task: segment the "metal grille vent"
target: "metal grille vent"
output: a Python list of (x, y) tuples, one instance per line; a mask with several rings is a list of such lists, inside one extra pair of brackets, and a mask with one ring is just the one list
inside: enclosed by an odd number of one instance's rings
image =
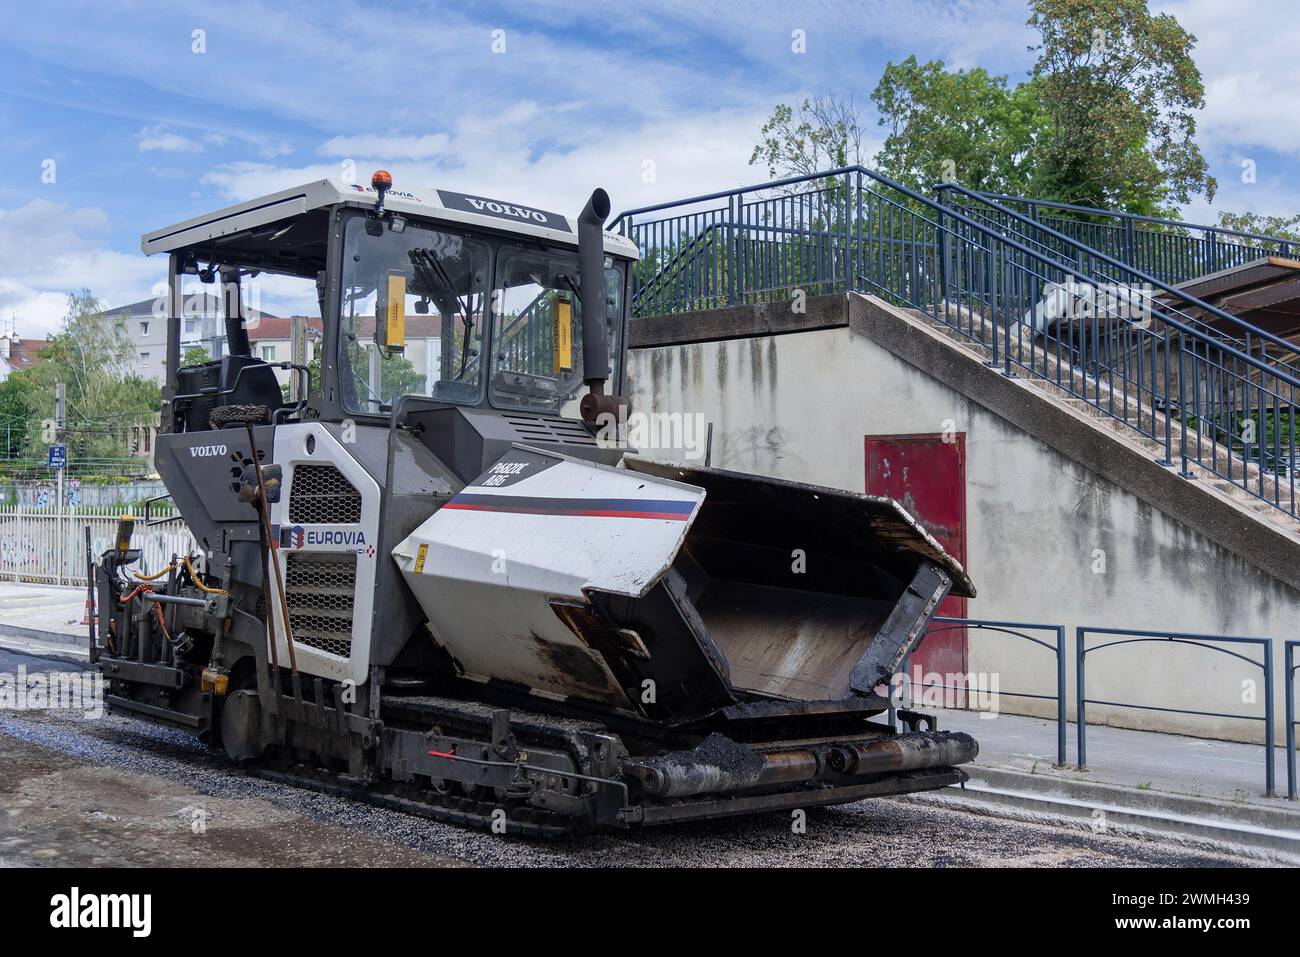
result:
[(514, 427), (521, 441), (590, 446), (594, 446), (598, 444), (591, 432), (581, 423), (550, 416), (514, 415), (506, 415), (506, 421)]
[(350, 657), (352, 633), (352, 610), (354, 606), (357, 556), (353, 554), (320, 554), (286, 551), (286, 595), (294, 641), (345, 659)]
[(289, 499), (289, 521), (295, 524), (357, 524), (361, 518), (361, 495), (334, 465), (299, 465), (294, 468)]

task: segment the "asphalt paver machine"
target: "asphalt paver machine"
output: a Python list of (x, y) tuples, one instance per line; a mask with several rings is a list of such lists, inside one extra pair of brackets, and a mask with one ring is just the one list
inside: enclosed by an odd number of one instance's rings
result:
[[(449, 190), (399, 191), (382, 171), (368, 187), (320, 180), (201, 216), (143, 236), (142, 251), (169, 255), (167, 380), (155, 464), (198, 547), (161, 568), (141, 568), (136, 541), (163, 518), (124, 519), (115, 543), (91, 564), (99, 614), (90, 641), (113, 710), (184, 728), (259, 773), (454, 822), (538, 835), (811, 807), (953, 785), (978, 749), (969, 735), (938, 731), (932, 717), (891, 707), (886, 687), (947, 593), (975, 594), (966, 572), (896, 501), (640, 455), (622, 440), (626, 340), (638, 247), (604, 227), (610, 200), (598, 189), (578, 217)], [(320, 334), (312, 362), (274, 361), (252, 351), (241, 290), (284, 275), (314, 282)], [(181, 367), (182, 286), (193, 279), (219, 284), (226, 307), (220, 358)]]

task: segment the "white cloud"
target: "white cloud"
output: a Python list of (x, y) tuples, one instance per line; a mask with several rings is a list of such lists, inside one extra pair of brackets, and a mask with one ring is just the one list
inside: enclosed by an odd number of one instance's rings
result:
[[(142, 253), (121, 253), (108, 248), (109, 222), (103, 211), (95, 208), (72, 209), (40, 198), (15, 209), (0, 209), (0, 310), (0, 327), (8, 330), (11, 318), (23, 338), (45, 338), (57, 330), (67, 310), (68, 294), (87, 289), (110, 308), (152, 298), (166, 292), (166, 256), (145, 257)], [(317, 314), (315, 282), (290, 277), (262, 275), (246, 281), (245, 295), (251, 307), (274, 315)], [(192, 279), (186, 286), (186, 296), (204, 290)]]
[(0, 209), (0, 314), (7, 324), (11, 317), (15, 320), (19, 334), (29, 338), (41, 338), (56, 330), (65, 313), (68, 293), (88, 289), (111, 307), (151, 297), (154, 283), (165, 282), (166, 261), (113, 251), (105, 241), (110, 228), (106, 214), (98, 208), (71, 208), (38, 198), (14, 209)]
[(1259, 147), (1300, 156), (1300, 131), (1294, 100), (1300, 85), (1300, 59), (1295, 54), (1300, 45), (1300, 26), (1292, 0), (1239, 0), (1229, 3), (1219, 0), (1169, 0), (1159, 5), (1198, 38), (1193, 54), (1206, 85), (1206, 109), (1199, 115), (1200, 139), (1219, 152), (1243, 154), (1250, 147)]
[(391, 135), (358, 135), (333, 137), (321, 146), (320, 151), (323, 155), (344, 158), (357, 156), (388, 157), (395, 159), (428, 159), (446, 152), (449, 141), (447, 134), (428, 134), (420, 136)]
[(202, 152), (204, 148), (203, 144), (176, 133), (168, 131), (159, 126), (153, 126), (141, 130), (137, 137), (139, 152), (153, 151), (174, 152)]
[(205, 130), (194, 136), (184, 135), (168, 128), (165, 123), (143, 128), (137, 135), (138, 151), (143, 152), (157, 151), (173, 153), (203, 153), (208, 146), (220, 148), (236, 142), (249, 147), (265, 158), (270, 159), (291, 153), (292, 149), (287, 143), (263, 135), (240, 130)]
[[(617, 211), (765, 179), (764, 171), (747, 165), (754, 137), (765, 116), (760, 112), (732, 111), (673, 118), (592, 139), (560, 136), (557, 146), (539, 151), (533, 140), (538, 128), (562, 135), (568, 106), (546, 107), (524, 101), (495, 114), (462, 123), (448, 140), (444, 151), (432, 159), (388, 162), (388, 155), (354, 154), (357, 178), (366, 179), (371, 166), (387, 164), (397, 188), (441, 186), (521, 201), (546, 208), (576, 213), (595, 185), (609, 190)], [(273, 163), (239, 162), (216, 167), (203, 178), (231, 201), (242, 201), (315, 179), (341, 177), (340, 164), (316, 163), (303, 166), (281, 166)], [(358, 143), (383, 144), (383, 136), (356, 136)]]

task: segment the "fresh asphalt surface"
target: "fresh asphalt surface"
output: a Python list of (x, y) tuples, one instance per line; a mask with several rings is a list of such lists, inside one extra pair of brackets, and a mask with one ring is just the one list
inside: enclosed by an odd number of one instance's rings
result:
[[(1005, 820), (909, 799), (880, 799), (834, 808), (808, 810), (805, 833), (793, 833), (790, 816), (784, 813), (552, 841), (495, 836), (265, 781), (250, 775), (182, 732), (114, 715), (91, 719), (68, 712), (0, 712), (0, 866), (80, 865), (423, 866), (855, 866), (948, 867), (971, 866), (1240, 866), (1250, 861), (1223, 853), (1188, 849), (1162, 841), (1097, 833), (1074, 826)], [(0, 651), (0, 673), (81, 670), (85, 665)]]

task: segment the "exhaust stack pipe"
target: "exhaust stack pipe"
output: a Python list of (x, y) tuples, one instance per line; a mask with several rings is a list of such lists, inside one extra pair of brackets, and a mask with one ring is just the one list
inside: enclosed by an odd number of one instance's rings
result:
[(585, 422), (594, 423), (601, 414), (617, 414), (621, 399), (605, 394), (605, 384), (610, 374), (608, 323), (604, 274), (604, 223), (610, 213), (611, 207), (608, 195), (602, 188), (596, 188), (578, 218), (577, 227), (581, 279), (583, 366), (584, 381), (589, 390), (580, 403), (580, 414)]
[(251, 344), (243, 322), (241, 276), (238, 268), (221, 268), (219, 273), (221, 297), (226, 335), (226, 353), (235, 356), (251, 356)]

